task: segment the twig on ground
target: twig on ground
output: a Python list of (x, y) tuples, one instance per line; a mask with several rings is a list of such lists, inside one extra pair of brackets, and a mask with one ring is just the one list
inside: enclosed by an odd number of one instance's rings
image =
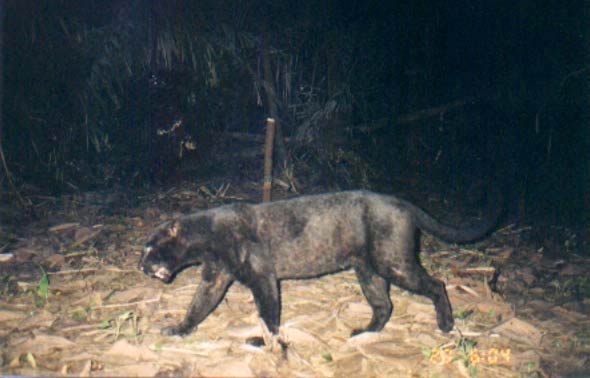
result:
[(159, 297), (155, 298), (144, 300), (126, 303), (122, 303), (106, 305), (102, 305), (93, 308), (97, 309), (116, 308), (134, 306), (140, 304), (147, 303), (151, 303), (160, 301), (161, 297), (162, 296), (157, 296)]
[(83, 269), (71, 270), (66, 270), (54, 272), (48, 272), (47, 275), (65, 275), (81, 273), (89, 273), (99, 271), (111, 272), (124, 273), (141, 273), (139, 270), (131, 269), (105, 268), (81, 268)]

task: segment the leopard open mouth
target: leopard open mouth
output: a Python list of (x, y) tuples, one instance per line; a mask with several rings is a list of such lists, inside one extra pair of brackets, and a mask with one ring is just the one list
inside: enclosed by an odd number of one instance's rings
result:
[(165, 282), (167, 282), (171, 280), (172, 274), (167, 268), (163, 266), (159, 266), (154, 271), (153, 276)]

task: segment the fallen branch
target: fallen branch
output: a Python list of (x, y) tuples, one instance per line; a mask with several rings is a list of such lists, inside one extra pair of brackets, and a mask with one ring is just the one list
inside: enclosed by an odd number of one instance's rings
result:
[(159, 296), (156, 298), (132, 302), (106, 305), (103, 305), (99, 306), (93, 308), (95, 309), (100, 309), (117, 308), (133, 306), (140, 304), (147, 303), (159, 302), (161, 298)]
[(495, 273), (496, 269), (493, 267), (474, 267), (472, 268), (467, 268), (457, 269), (456, 271), (460, 274), (491, 274)]
[(466, 99), (464, 100), (460, 100), (447, 104), (432, 108), (426, 109), (412, 113), (399, 116), (396, 122), (401, 124), (405, 123), (409, 123), (425, 119), (434, 117), (447, 112), (454, 109), (462, 107), (468, 104), (473, 103), (473, 99)]
[(93, 232), (84, 236), (70, 245), (69, 248), (69, 249), (73, 249), (96, 237), (97, 236), (101, 233), (101, 229), (97, 231)]
[[(426, 119), (435, 117), (454, 109), (459, 108), (472, 103), (476, 101), (473, 99), (465, 99), (456, 101), (436, 107), (425, 109), (408, 114), (400, 115), (394, 122), (398, 124), (405, 124), (420, 121)], [(387, 118), (382, 118), (368, 124), (365, 124), (353, 127), (352, 129), (365, 133), (370, 133), (387, 127), (390, 123)]]
[(170, 352), (180, 354), (185, 354), (207, 358), (211, 358), (209, 354), (202, 353), (187, 349), (183, 349), (164, 346), (156, 345), (150, 345), (149, 348), (151, 350), (161, 352)]
[(68, 223), (65, 223), (53, 226), (48, 229), (48, 232), (58, 232), (72, 229), (77, 227), (81, 224), (78, 222), (72, 222)]
[(71, 253), (64, 255), (64, 258), (73, 258), (83, 256), (88, 254), (92, 252), (88, 251), (80, 251), (82, 252)]
[(54, 272), (47, 272), (48, 275), (65, 275), (82, 273), (86, 273), (100, 271), (112, 272), (123, 273), (131, 273), (129, 272), (138, 273), (142, 273), (138, 270), (123, 269), (113, 268), (81, 268), (83, 269), (71, 270), (66, 270)]
[(86, 325), (82, 325), (65, 328), (61, 329), (62, 332), (67, 332), (80, 331), (90, 329), (100, 328), (100, 324), (84, 324)]
[(481, 297), (476, 291), (465, 285), (457, 284), (450, 284), (452, 285), (447, 285), (446, 288), (449, 291), (453, 289), (454, 289), (458, 291), (462, 291), (471, 295), (478, 298)]

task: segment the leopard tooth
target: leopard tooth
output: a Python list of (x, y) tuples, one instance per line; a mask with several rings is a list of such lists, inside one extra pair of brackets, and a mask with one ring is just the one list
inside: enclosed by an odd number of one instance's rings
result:
[(169, 278), (170, 274), (170, 272), (167, 268), (163, 267), (159, 267), (155, 273), (154, 276), (160, 279), (165, 279)]

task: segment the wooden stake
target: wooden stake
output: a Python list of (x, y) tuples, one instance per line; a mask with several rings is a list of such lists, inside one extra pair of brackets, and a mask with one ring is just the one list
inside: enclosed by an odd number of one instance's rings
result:
[(265, 151), (264, 170), (263, 193), (263, 202), (268, 202), (271, 200), (272, 178), (272, 168), (273, 146), (275, 130), (275, 120), (272, 118), (266, 118), (266, 130)]

